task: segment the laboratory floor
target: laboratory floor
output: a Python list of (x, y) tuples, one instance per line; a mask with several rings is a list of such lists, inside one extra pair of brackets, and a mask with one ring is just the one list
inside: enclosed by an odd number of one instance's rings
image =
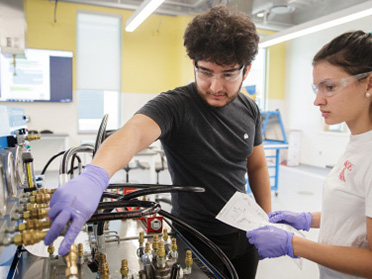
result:
[[(288, 210), (300, 212), (303, 211), (319, 211), (321, 207), (322, 186), (326, 176), (329, 173), (330, 169), (305, 166), (291, 167), (281, 165), (279, 172), (278, 195), (276, 196), (272, 192), (272, 210)], [(259, 264), (256, 279), (313, 279), (319, 277), (317, 264), (302, 258), (302, 268), (301, 270), (291, 257), (286, 256), (278, 258), (262, 260)], [(136, 183), (149, 183), (149, 175), (146, 170), (138, 170), (134, 169), (129, 172), (129, 181)], [(56, 176), (56, 172), (52, 172), (46, 175), (45, 180), (46, 187), (51, 187), (57, 183)], [(159, 178), (159, 182), (165, 184), (170, 184), (170, 179), (168, 171), (161, 171)], [(318, 230), (314, 229), (304, 233), (308, 239), (316, 241), (318, 237)], [(112, 182), (125, 180), (126, 175), (124, 171), (120, 171), (113, 178)]]

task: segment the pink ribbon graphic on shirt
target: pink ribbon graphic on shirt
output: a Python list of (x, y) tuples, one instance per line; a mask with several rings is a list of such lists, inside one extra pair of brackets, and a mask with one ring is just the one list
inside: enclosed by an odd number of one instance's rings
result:
[(353, 166), (355, 166), (352, 163), (347, 160), (344, 163), (344, 167), (341, 172), (340, 171), (339, 177), (342, 181), (346, 182), (345, 177), (345, 171), (347, 170), (351, 171)]

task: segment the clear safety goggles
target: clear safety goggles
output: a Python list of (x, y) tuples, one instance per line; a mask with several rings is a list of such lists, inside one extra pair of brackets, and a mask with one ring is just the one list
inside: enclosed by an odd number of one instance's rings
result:
[(319, 91), (323, 96), (327, 97), (330, 97), (334, 95), (345, 87), (351, 84), (356, 81), (360, 80), (369, 76), (372, 72), (371, 70), (370, 72), (362, 73), (355, 75), (342, 78), (334, 79), (328, 79), (324, 80), (317, 84), (312, 84), (312, 89), (316, 95)]
[(232, 69), (222, 73), (217, 74), (209, 71), (205, 70), (199, 68), (196, 62), (195, 63), (195, 70), (196, 76), (200, 79), (204, 81), (212, 81), (213, 78), (217, 78), (221, 79), (226, 82), (233, 82), (235, 81), (241, 76), (244, 69), (244, 65), (239, 69)]

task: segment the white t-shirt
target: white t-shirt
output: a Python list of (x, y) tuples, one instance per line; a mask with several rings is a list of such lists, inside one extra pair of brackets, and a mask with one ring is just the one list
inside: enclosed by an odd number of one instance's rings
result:
[[(321, 220), (319, 236), (319, 243), (334, 245), (365, 248), (369, 247), (367, 236), (366, 217), (372, 217), (372, 131), (358, 135), (351, 135), (350, 139), (345, 152), (341, 157), (336, 165), (331, 171), (325, 182), (323, 189), (323, 194)], [(342, 278), (353, 279), (358, 277), (338, 272), (319, 265), (320, 275), (320, 279)]]

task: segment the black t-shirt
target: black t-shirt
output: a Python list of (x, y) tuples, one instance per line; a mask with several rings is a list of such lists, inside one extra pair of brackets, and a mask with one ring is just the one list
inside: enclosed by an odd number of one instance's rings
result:
[(147, 115), (155, 121), (161, 129), (160, 139), (166, 156), (173, 185), (194, 186), (204, 187), (206, 192), (200, 193), (178, 192), (172, 194), (172, 213), (201, 232), (208, 235), (218, 235), (232, 233), (235, 229), (214, 218), (230, 198), (236, 191), (245, 192), (245, 177), (247, 162), (247, 158), (252, 152), (253, 147), (262, 143), (261, 124), (259, 109), (253, 100), (240, 93), (234, 101), (222, 108), (211, 107), (198, 95), (195, 83), (162, 93), (151, 100), (136, 113)]

